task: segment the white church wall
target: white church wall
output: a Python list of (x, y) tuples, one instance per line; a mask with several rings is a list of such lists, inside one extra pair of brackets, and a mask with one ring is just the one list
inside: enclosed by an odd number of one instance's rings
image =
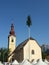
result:
[[(24, 59), (29, 59), (31, 62), (33, 59), (38, 60), (36, 59), (41, 59), (42, 57), (41, 52), (41, 48), (40, 47), (35, 40), (32, 40), (28, 41), (26, 45), (24, 47)], [(32, 55), (32, 50), (34, 50), (33, 54)]]
[[(30, 40), (30, 61), (33, 59), (38, 60), (36, 59), (41, 59), (42, 57), (41, 53), (41, 49), (37, 42), (34, 40)], [(32, 55), (32, 50), (34, 50), (34, 53)]]
[[(9, 48), (11, 51), (12, 52), (15, 50), (16, 46), (16, 37), (12, 36), (10, 36), (9, 39)], [(12, 41), (13, 38), (13, 43)]]

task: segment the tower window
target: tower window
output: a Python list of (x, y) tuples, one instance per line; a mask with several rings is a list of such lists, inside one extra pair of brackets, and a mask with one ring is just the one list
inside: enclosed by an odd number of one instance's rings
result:
[(11, 42), (14, 42), (13, 38)]
[(31, 53), (34, 54), (34, 50), (32, 50)]

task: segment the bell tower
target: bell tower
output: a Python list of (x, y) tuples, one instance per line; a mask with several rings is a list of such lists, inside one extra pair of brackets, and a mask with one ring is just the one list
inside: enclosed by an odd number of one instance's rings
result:
[(16, 46), (16, 37), (14, 29), (14, 25), (12, 24), (11, 23), (11, 28), (8, 38), (8, 48), (10, 52), (9, 51), (9, 56), (8, 61), (11, 61), (13, 54), (11, 53), (15, 50)]

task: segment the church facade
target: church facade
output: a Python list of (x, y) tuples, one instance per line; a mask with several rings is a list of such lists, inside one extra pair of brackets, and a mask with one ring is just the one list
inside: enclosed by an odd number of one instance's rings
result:
[(33, 38), (31, 37), (27, 39), (21, 43), (16, 47), (16, 36), (14, 31), (14, 27), (12, 23), (11, 28), (10, 35), (8, 37), (8, 47), (10, 50), (8, 61), (14, 60), (15, 59), (19, 62), (21, 62), (26, 59), (30, 61), (31, 62), (34, 60), (42, 59), (41, 50), (41, 48), (37, 41)]

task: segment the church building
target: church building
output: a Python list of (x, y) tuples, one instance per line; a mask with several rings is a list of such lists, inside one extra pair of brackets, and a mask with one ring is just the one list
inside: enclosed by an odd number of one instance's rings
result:
[(8, 48), (10, 49), (9, 58), (8, 56), (8, 61), (13, 61), (15, 59), (19, 62), (21, 62), (26, 59), (30, 61), (31, 63), (33, 60), (37, 60), (42, 59), (41, 50), (41, 48), (37, 41), (33, 38), (31, 37), (27, 39), (21, 43), (17, 46), (16, 45), (16, 36), (14, 30), (14, 25), (12, 23), (10, 33), (8, 37)]

